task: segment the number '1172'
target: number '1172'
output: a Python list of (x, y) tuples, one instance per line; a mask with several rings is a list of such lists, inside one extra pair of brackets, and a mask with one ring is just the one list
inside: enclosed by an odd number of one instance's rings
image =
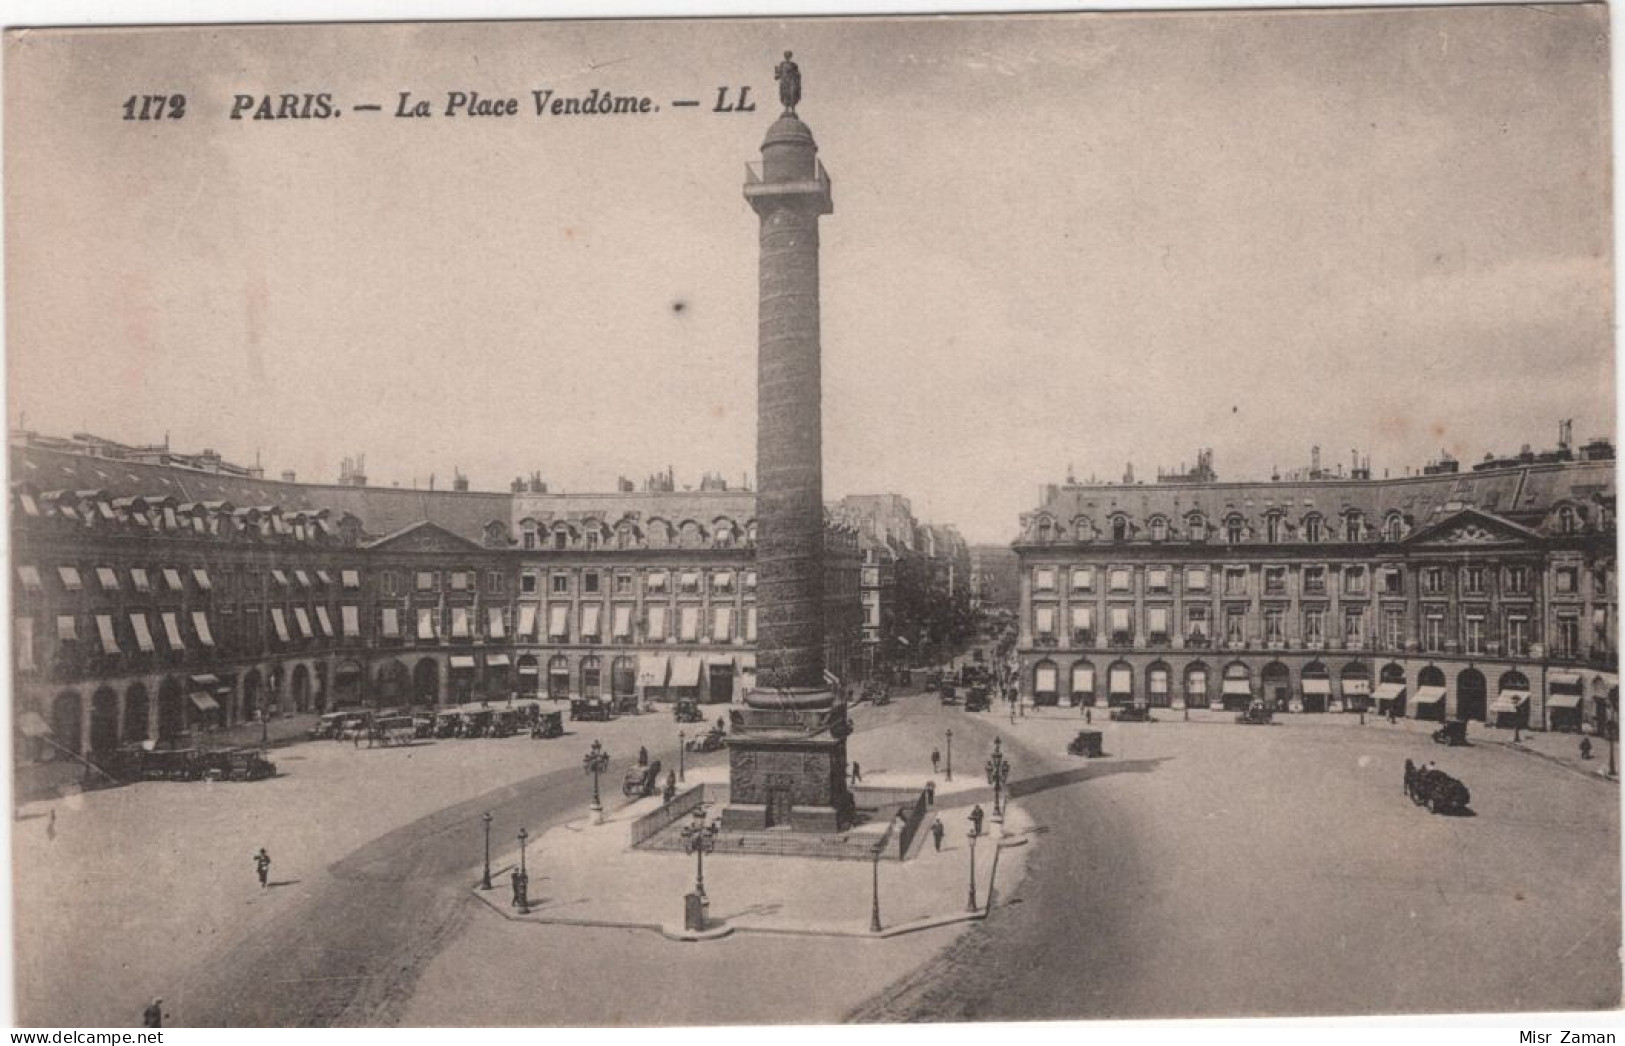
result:
[(186, 97), (180, 94), (160, 95), (131, 95), (123, 105), (123, 120), (159, 120), (164, 118), (177, 119), (183, 118), (186, 112)]

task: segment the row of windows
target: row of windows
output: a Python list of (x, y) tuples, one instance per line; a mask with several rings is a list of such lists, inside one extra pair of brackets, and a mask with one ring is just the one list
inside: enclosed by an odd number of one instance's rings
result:
[[(1499, 639), (1489, 633), (1486, 614), (1468, 612), (1461, 616), (1460, 643), (1465, 654), (1489, 654), (1489, 644), (1495, 641), (1503, 654), (1519, 656), (1527, 653), (1532, 634), (1528, 613), (1510, 612), (1503, 614)], [(1106, 613), (1104, 634), (1097, 634), (1094, 607), (1070, 607), (1068, 638), (1078, 645), (1134, 645), (1137, 633), (1133, 607), (1110, 607)], [(1266, 642), (1286, 642), (1287, 610), (1270, 608), (1262, 612), (1262, 634), (1254, 633), (1245, 609), (1230, 609), (1223, 616), (1223, 639), (1229, 643), (1246, 643), (1257, 637)], [(1556, 657), (1576, 657), (1580, 651), (1580, 614), (1562, 612), (1555, 619), (1551, 650)], [(1446, 614), (1442, 609), (1426, 611), (1421, 619), (1420, 646), (1425, 652), (1443, 652), (1447, 647)], [(1211, 642), (1214, 637), (1209, 607), (1203, 606), (1185, 607), (1182, 635), (1195, 646)], [(1310, 646), (1325, 643), (1333, 623), (1325, 609), (1301, 610), (1299, 639)], [(1404, 649), (1407, 616), (1401, 611), (1386, 611), (1380, 615), (1378, 639), (1386, 649)], [(1173, 617), (1170, 608), (1151, 607), (1144, 613), (1144, 634), (1149, 644), (1169, 640)], [(1367, 641), (1367, 615), (1363, 609), (1350, 609), (1342, 614), (1340, 637), (1347, 646), (1363, 646)], [(1061, 622), (1056, 607), (1034, 607), (1033, 631), (1038, 640), (1055, 639)], [(1598, 643), (1607, 644), (1610, 633), (1607, 609), (1593, 610), (1593, 631)]]
[[(643, 591), (650, 594), (662, 594), (674, 590), (683, 594), (699, 594), (705, 585), (711, 593), (732, 594), (738, 586), (749, 593), (757, 587), (757, 573), (753, 570), (740, 571), (720, 570), (710, 572), (708, 576), (700, 570), (667, 571), (662, 569), (643, 572)], [(612, 586), (614, 595), (632, 595), (637, 584), (637, 573), (633, 571), (620, 571), (607, 575), (607, 583)], [(580, 573), (580, 591), (586, 594), (597, 594), (604, 590), (606, 576), (595, 570), (585, 570)], [(566, 571), (556, 571), (548, 575), (548, 591), (552, 594), (570, 594), (575, 575)], [(539, 592), (540, 573), (528, 571), (521, 575), (520, 594), (534, 594)]]
[[(1272, 544), (1295, 540), (1315, 544), (1327, 541), (1366, 542), (1373, 534), (1362, 513), (1353, 510), (1333, 519), (1318, 513), (1308, 513), (1294, 526), (1283, 511), (1266, 512), (1261, 528), (1254, 528), (1243, 513), (1228, 513), (1215, 526), (1199, 511), (1184, 516), (1184, 539), (1203, 544), (1216, 535), (1229, 545), (1260, 541)], [(1401, 512), (1389, 511), (1377, 532), (1383, 542), (1398, 543), (1413, 530)], [(1555, 532), (1566, 536), (1582, 532), (1584, 518), (1573, 506), (1561, 505), (1553, 518)], [(1124, 513), (1114, 513), (1109, 519), (1107, 530), (1113, 542), (1127, 542), (1141, 529)], [(1175, 536), (1172, 518), (1156, 514), (1148, 519), (1145, 527), (1152, 542), (1164, 542)], [(1071, 526), (1077, 540), (1090, 541), (1104, 536), (1087, 517), (1078, 517)], [(1036, 538), (1041, 542), (1055, 541), (1062, 529), (1057, 521), (1044, 516), (1036, 522)]]
[[(1070, 592), (1095, 593), (1104, 575), (1105, 591), (1113, 593), (1134, 592), (1135, 569), (1128, 567), (1077, 566), (1067, 572)], [(1460, 590), (1465, 594), (1485, 595), (1496, 571), (1483, 566), (1465, 566), (1458, 569)], [(1509, 595), (1525, 595), (1530, 592), (1531, 572), (1527, 566), (1509, 566), (1500, 569), (1501, 591)], [(1219, 573), (1224, 595), (1248, 595), (1252, 571), (1246, 566), (1225, 567)], [(1370, 572), (1366, 566), (1341, 567), (1342, 593), (1350, 595), (1368, 595)], [(1205, 593), (1212, 590), (1215, 572), (1206, 566), (1186, 567), (1183, 572), (1184, 591)], [(1288, 567), (1268, 565), (1261, 570), (1262, 592), (1273, 595), (1285, 595), (1288, 588)], [(1302, 567), (1302, 591), (1311, 595), (1328, 592), (1328, 566), (1315, 565)], [(1399, 595), (1405, 592), (1405, 570), (1397, 566), (1377, 569), (1379, 591), (1385, 595)], [(1147, 592), (1171, 592), (1174, 569), (1164, 566), (1144, 567), (1144, 585)], [(1046, 566), (1033, 568), (1034, 593), (1057, 593), (1061, 569)], [(1421, 572), (1422, 591), (1431, 595), (1444, 593), (1449, 573), (1444, 567), (1425, 567)], [(1578, 567), (1560, 567), (1554, 570), (1555, 588), (1559, 593), (1577, 592), (1579, 580)], [(1597, 567), (1594, 580), (1600, 591), (1606, 591), (1606, 570)]]
[[(662, 523), (642, 528), (624, 522), (611, 530), (598, 525), (587, 525), (578, 531), (566, 524), (559, 524), (549, 529), (539, 529), (528, 521), (522, 525), (521, 546), (527, 550), (550, 548), (563, 551), (579, 547), (594, 550), (601, 548), (626, 550), (675, 546), (685, 548), (709, 547), (732, 548), (744, 543), (755, 544), (757, 526), (753, 522), (742, 530), (732, 523), (720, 520), (708, 531), (695, 521), (686, 521), (675, 529)], [(506, 532), (496, 523), (492, 537)]]
[[(289, 591), (316, 591), (326, 589), (360, 589), (359, 570), (330, 571), (325, 569), (273, 569), (266, 572), (244, 572), (239, 578), (227, 569), (160, 567), (155, 569), (133, 567), (123, 570), (109, 566), (93, 566), (89, 572), (99, 590), (105, 593), (128, 591), (143, 594), (158, 592), (184, 594), (188, 589), (187, 578), (196, 592), (231, 591), (235, 578), (249, 591), (261, 590), (268, 580), (276, 588)], [(86, 589), (86, 575), (76, 565), (57, 565), (54, 572), (55, 582), (63, 593), (79, 593)], [(45, 592), (45, 576), (38, 566), (24, 564), (17, 567), (18, 579), (25, 594), (37, 595)]]

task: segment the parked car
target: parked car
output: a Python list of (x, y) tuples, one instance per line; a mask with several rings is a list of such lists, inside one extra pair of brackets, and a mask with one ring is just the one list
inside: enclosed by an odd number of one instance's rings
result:
[(570, 700), (570, 718), (574, 721), (609, 721), (611, 717), (610, 707), (607, 702), (597, 699), (589, 699), (580, 698)]
[(697, 702), (693, 700), (683, 699), (675, 703), (673, 710), (674, 717), (677, 723), (693, 723), (700, 722), (703, 718)]
[(347, 714), (342, 712), (334, 712), (321, 715), (309, 731), (309, 737), (313, 740), (330, 740), (339, 737)]
[(1237, 724), (1252, 725), (1269, 725), (1273, 723), (1273, 711), (1259, 702), (1254, 702), (1244, 711), (1237, 714), (1236, 719)]
[(1087, 729), (1081, 730), (1069, 744), (1067, 750), (1069, 754), (1085, 756), (1089, 758), (1097, 758), (1103, 755), (1102, 743), (1103, 735), (1101, 731)]
[(1466, 734), (1466, 721), (1448, 721), (1431, 734), (1433, 742), (1453, 746), (1465, 746), (1469, 744)]
[(1440, 770), (1430, 767), (1421, 767), (1408, 772), (1407, 791), (1415, 804), (1424, 806), (1432, 813), (1454, 814), (1466, 810), (1470, 802), (1470, 792), (1463, 782)]
[(1151, 722), (1155, 721), (1147, 704), (1134, 703), (1130, 705), (1112, 709), (1108, 717), (1113, 721), (1126, 722)]
[(563, 714), (559, 711), (542, 712), (532, 725), (530, 735), (532, 739), (550, 739), (564, 735)]

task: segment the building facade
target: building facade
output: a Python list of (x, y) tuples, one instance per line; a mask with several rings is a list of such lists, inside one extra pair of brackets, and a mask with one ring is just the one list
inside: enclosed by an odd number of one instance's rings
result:
[(1491, 460), (1464, 474), (1451, 461), (1405, 478), (1371, 479), (1368, 472), (1268, 482), (1220, 483), (1209, 475), (1155, 484), (1072, 484), (1047, 488), (1042, 505), (1023, 515), (1014, 547), (1020, 566), (1018, 662), (1023, 688), (1037, 703), (1147, 704), (1166, 707), (1243, 707), (1255, 700), (1289, 711), (1340, 711), (1370, 706), (1420, 718), (1518, 721), (1537, 728), (1576, 729), (1609, 721), (1617, 704), (1617, 571), (1613, 448), (1602, 440), (1580, 449)]
[[(176, 745), (211, 730), (282, 715), (352, 706), (435, 706), (514, 693), (615, 698), (625, 706), (660, 700), (732, 701), (755, 681), (755, 494), (711, 481), (699, 492), (675, 491), (669, 482), (612, 494), (556, 495), (529, 489), (497, 494), (268, 481), (242, 471), (112, 457), (14, 436), (12, 448), (13, 680), (21, 763), (48, 763), (146, 740)], [(824, 529), (827, 671), (844, 682), (857, 679), (862, 666), (858, 534), (833, 518)]]

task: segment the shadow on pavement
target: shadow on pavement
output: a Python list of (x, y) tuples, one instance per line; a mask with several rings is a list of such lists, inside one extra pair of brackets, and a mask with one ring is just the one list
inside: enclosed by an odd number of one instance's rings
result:
[(1095, 764), (1019, 780), (1009, 786), (1010, 796), (1018, 798), (1088, 780), (1126, 773), (1149, 773), (1154, 771), (1158, 765), (1172, 758), (1165, 756), (1156, 758), (1104, 764)]

